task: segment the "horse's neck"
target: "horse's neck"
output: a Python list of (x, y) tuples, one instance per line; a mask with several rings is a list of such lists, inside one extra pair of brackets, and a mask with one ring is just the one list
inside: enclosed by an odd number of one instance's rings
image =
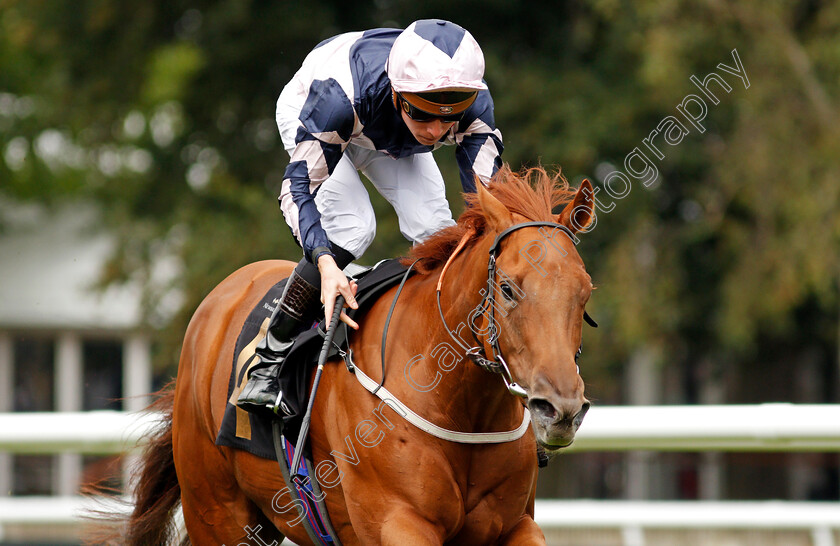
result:
[[(438, 312), (435, 288), (440, 274), (438, 270), (421, 280), (413, 287), (411, 300), (419, 316), (425, 317), (427, 334), (416, 349), (418, 354), (429, 354), (443, 343), (448, 345), (462, 358), (455, 367), (446, 373), (438, 388), (446, 395), (434, 397), (435, 403), (444, 405), (449, 418), (475, 432), (501, 430), (505, 427), (514, 428), (521, 420), (518, 400), (507, 392), (499, 375), (482, 370), (464, 355), (464, 350), (458, 346), (446, 330)], [(483, 338), (479, 336), (477, 341), (469, 327), (469, 316), (483, 298), (482, 291), (487, 285), (487, 257), (490, 244), (488, 240), (468, 248), (452, 263), (443, 280), (441, 292), (441, 308), (450, 331), (470, 347), (483, 342)]]

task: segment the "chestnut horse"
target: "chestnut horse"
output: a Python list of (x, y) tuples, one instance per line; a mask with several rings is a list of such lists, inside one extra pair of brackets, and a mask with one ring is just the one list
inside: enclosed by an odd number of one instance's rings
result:
[[(444, 229), (411, 251), (419, 272), (406, 280), (388, 328), (386, 388), (409, 408), (440, 427), (463, 432), (494, 432), (518, 429), (528, 406), (531, 424), (520, 438), (502, 443), (466, 444), (440, 439), (418, 429), (366, 391), (339, 360), (327, 364), (317, 393), (310, 430), (312, 459), (333, 525), (343, 545), (546, 544), (533, 518), (537, 469), (537, 443), (550, 453), (570, 444), (589, 405), (576, 364), (591, 281), (576, 250), (576, 232), (588, 225), (593, 217), (592, 187), (586, 180), (576, 192), (560, 177), (535, 168), (516, 175), (505, 165), (486, 190), (481, 184), (456, 225)], [(180, 500), (190, 542), (199, 545), (269, 544), (284, 537), (301, 544), (312, 544), (289, 504), (277, 463), (243, 451), (214, 445), (227, 401), (234, 346), (248, 313), (271, 286), (290, 273), (295, 263), (267, 260), (241, 268), (216, 287), (197, 308), (185, 335), (175, 390), (160, 401), (164, 407), (173, 402), (163, 426), (149, 444), (136, 493), (137, 503), (123, 540), (131, 544), (161, 544), (168, 540), (173, 512)], [(396, 286), (357, 319), (362, 327), (349, 341), (357, 368), (379, 381), (381, 337)], [(500, 351), (524, 398), (512, 395), (499, 375), (485, 371), (458, 352), (439, 349), (454, 346), (453, 336), (479, 347), (492, 361)], [(489, 252), (499, 234), (495, 263), (493, 297), (487, 301)], [(496, 326), (496, 342), (480, 333), (492, 323)], [(471, 314), (479, 319), (476, 328), (463, 328)], [(446, 264), (438, 301), (435, 290)]]

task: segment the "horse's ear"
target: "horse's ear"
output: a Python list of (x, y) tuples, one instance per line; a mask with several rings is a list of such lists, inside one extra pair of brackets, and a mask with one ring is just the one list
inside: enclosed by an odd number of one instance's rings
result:
[(562, 212), (557, 215), (557, 222), (567, 227), (574, 233), (584, 230), (591, 223), (594, 218), (594, 210), (593, 187), (588, 179), (584, 179), (577, 191), (572, 202), (566, 205)]
[(503, 231), (513, 225), (513, 217), (508, 209), (497, 199), (493, 195), (480, 181), (476, 186), (476, 190), (478, 194), (478, 201), (484, 213), (484, 217), (487, 221), (487, 226), (491, 229), (498, 232)]
[(479, 182), (477, 185), (478, 200), (484, 213), (486, 221), (489, 227), (496, 232), (500, 232), (514, 224), (511, 213), (504, 204), (495, 197), (485, 188), (483, 183)]

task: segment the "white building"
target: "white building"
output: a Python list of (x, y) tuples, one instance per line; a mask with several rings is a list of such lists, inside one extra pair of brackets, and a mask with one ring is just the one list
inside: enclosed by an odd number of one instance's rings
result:
[[(141, 326), (141, 291), (137, 285), (97, 290), (95, 286), (102, 268), (114, 247), (114, 239), (103, 233), (93, 208), (82, 205), (62, 208), (58, 213), (39, 206), (29, 205), (3, 208), (0, 213), (4, 221), (0, 233), (0, 411), (78, 411), (100, 409), (139, 410), (149, 402), (147, 395), (152, 389), (150, 338)], [(0, 495), (72, 495), (77, 492), (86, 465), (93, 464), (96, 458), (73, 454), (49, 456), (0, 454)]]

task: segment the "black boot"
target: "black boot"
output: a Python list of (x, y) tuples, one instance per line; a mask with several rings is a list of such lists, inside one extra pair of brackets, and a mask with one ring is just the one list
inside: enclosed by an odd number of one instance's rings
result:
[(255, 351), (260, 360), (251, 369), (248, 381), (244, 386), (237, 400), (237, 406), (247, 411), (257, 413), (273, 413), (284, 412), (278, 377), (281, 365), (292, 346), (296, 335), (305, 327), (305, 323), (314, 319), (320, 304), (319, 299), (320, 289), (304, 279), (295, 269), (288, 280), (280, 300), (271, 317), (266, 337), (258, 344)]

